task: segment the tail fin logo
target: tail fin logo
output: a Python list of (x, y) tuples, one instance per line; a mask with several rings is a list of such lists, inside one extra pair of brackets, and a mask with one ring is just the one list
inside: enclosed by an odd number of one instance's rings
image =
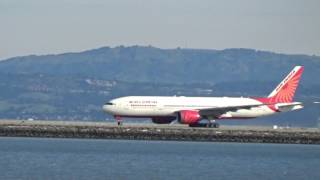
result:
[(296, 66), (288, 75), (276, 88), (268, 97), (269, 99), (270, 97), (270, 101), (274, 103), (287, 103), (292, 102), (295, 92), (297, 88), (304, 68), (302, 67), (304, 66)]

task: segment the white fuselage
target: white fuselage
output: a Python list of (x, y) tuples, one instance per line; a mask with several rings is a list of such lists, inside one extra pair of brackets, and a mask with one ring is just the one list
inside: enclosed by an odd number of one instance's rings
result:
[[(151, 117), (154, 121), (159, 123), (168, 122), (173, 117), (177, 117), (180, 122), (190, 124), (195, 123), (201, 119), (206, 119), (210, 120), (215, 119), (230, 119), (239, 118), (239, 119), (260, 117), (274, 114), (278, 112), (286, 112), (296, 110), (303, 108), (302, 102), (292, 102), (294, 95), (303, 71), (303, 66), (296, 66), (271, 93), (268, 97), (253, 98), (233, 97), (186, 97), (150, 96), (131, 96), (114, 99), (107, 103), (103, 107), (104, 111), (118, 117), (124, 116), (131, 117)], [(169, 117), (169, 119), (162, 117)]]
[[(111, 114), (115, 116), (140, 117), (147, 117), (170, 116), (176, 116), (177, 112), (184, 110), (197, 110), (213, 108), (221, 107), (262, 104), (263, 103), (252, 98), (247, 98), (239, 97), (241, 98), (225, 97), (200, 97), (162, 96), (130, 96), (126, 97), (123, 97), (111, 100), (111, 101), (103, 106), (104, 111)], [(235, 111), (226, 112), (218, 117), (217, 119), (250, 118), (254, 118), (256, 117), (270, 115), (276, 112), (265, 105), (261, 105), (263, 106), (259, 106), (246, 109), (239, 109)]]

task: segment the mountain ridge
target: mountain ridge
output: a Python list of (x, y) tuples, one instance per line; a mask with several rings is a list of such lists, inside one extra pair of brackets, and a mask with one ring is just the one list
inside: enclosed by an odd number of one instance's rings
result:
[[(259, 76), (264, 80), (270, 80), (276, 78), (287, 72), (296, 65), (305, 65), (307, 72), (313, 72), (312, 69), (320, 68), (320, 57), (304, 55), (288, 55), (250, 49), (236, 48), (221, 50), (173, 49), (163, 49), (151, 47), (137, 46), (128, 47), (120, 46), (115, 48), (105, 47), (84, 51), (77, 53), (66, 53), (55, 55), (27, 56), (11, 58), (0, 62), (0, 72), (5, 73), (49, 74), (54, 75), (81, 75), (91, 77), (105, 78), (128, 81), (134, 81), (137, 79), (142, 82), (155, 82), (170, 83), (175, 82), (188, 83), (190, 80), (192, 83), (201, 82), (214, 83), (233, 80), (248, 80)], [(263, 74), (269, 74), (271, 77), (261, 76), (261, 70), (265, 72)], [(129, 75), (127, 74), (136, 74), (136, 79)], [(316, 75), (311, 73), (310, 77)], [(162, 73), (162, 77), (157, 75)]]
[(142, 48), (149, 48), (163, 50), (182, 50), (201, 51), (215, 51), (244, 50), (260, 52), (265, 53), (269, 53), (278, 55), (295, 56), (304, 56), (320, 58), (320, 56), (300, 53), (294, 54), (296, 53), (284, 53), (276, 52), (268, 50), (264, 50), (249, 48), (240, 48), (242, 47), (236, 48), (214, 49), (206, 48), (183, 48), (179, 47), (173, 48), (161, 48), (154, 46), (147, 46), (139, 45), (125, 46), (122, 45), (118, 46), (113, 46), (115, 47), (107, 46), (103, 46), (91, 49), (69, 52), (56, 53), (40, 54), (42, 55), (34, 54), (29, 54), (16, 56), (0, 59), (0, 62), (3, 61), (11, 60), (16, 58), (29, 57), (35, 57), (52, 56), (63, 55), (76, 54), (102, 50), (106, 49), (125, 48), (137, 48), (135, 47)]

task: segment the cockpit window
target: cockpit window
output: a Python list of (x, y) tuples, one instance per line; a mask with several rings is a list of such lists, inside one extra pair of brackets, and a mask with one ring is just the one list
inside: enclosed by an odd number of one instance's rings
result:
[(115, 105), (113, 103), (109, 102), (108, 102), (104, 105)]

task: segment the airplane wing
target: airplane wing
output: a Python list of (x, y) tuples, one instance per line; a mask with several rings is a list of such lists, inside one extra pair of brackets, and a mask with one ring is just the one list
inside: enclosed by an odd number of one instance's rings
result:
[(218, 107), (205, 109), (201, 109), (199, 110), (199, 114), (202, 116), (210, 116), (219, 117), (221, 115), (226, 113), (230, 111), (236, 111), (240, 109), (250, 109), (254, 107), (258, 107), (268, 105), (272, 105), (275, 103), (271, 104), (267, 104), (262, 103), (258, 104), (246, 105), (232, 106)]

